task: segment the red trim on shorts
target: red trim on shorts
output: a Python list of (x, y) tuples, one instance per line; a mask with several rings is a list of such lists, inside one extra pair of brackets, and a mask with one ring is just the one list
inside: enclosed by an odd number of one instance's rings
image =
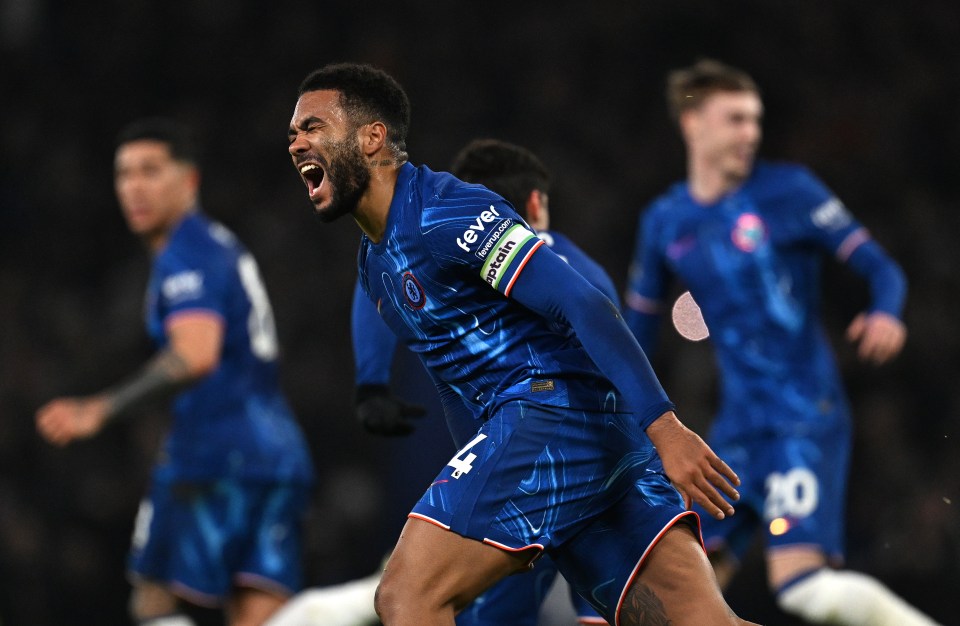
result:
[(235, 586), (252, 589), (283, 598), (290, 598), (295, 592), (277, 581), (258, 574), (247, 572), (236, 572), (233, 577)]
[(544, 551), (544, 546), (540, 544), (531, 544), (518, 548), (513, 548), (492, 540), (488, 538), (484, 538), (482, 541), (487, 544), (509, 552), (521, 552), (530, 549), (536, 549), (541, 553)]
[(139, 583), (147, 583), (165, 587), (176, 596), (182, 599), (204, 608), (218, 608), (222, 606), (223, 602), (223, 597), (198, 591), (180, 582), (173, 580), (162, 580), (143, 576), (136, 572), (128, 571), (127, 577), (131, 585), (135, 586)]
[(450, 527), (432, 518), (414, 512), (408, 513), (408, 518), (418, 519), (432, 524), (449, 531)]
[(697, 513), (693, 511), (686, 511), (672, 518), (656, 536), (646, 549), (639, 559), (621, 593), (615, 612), (615, 626), (620, 626), (620, 613), (625, 596), (627, 592), (640, 570), (646, 558), (654, 547), (665, 534), (669, 530), (677, 524), (682, 519), (692, 515), (696, 518), (698, 530), (697, 537), (701, 548), (706, 552), (703, 541), (702, 532), (699, 528), (699, 517)]
[[(536, 548), (537, 552), (531, 559), (531, 563), (544, 553), (544, 546), (541, 544), (531, 544), (517, 548), (511, 547), (488, 538), (483, 538), (482, 543), (492, 546), (505, 551), (517, 553)], [(449, 526), (422, 514), (412, 512), (408, 514), (408, 518), (416, 519), (430, 523), (446, 531), (452, 532)], [(466, 538), (474, 539), (471, 536)]]

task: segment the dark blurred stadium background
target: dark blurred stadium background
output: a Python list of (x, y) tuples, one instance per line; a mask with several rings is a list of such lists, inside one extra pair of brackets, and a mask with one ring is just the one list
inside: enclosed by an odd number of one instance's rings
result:
[[(123, 124), (143, 114), (172, 114), (196, 126), (204, 144), (204, 207), (242, 236), (258, 258), (275, 308), (284, 352), (283, 381), (311, 441), (321, 479), (310, 516), (307, 574), (310, 584), (327, 584), (367, 574), (392, 544), (408, 506), (452, 451), (439, 416), (429, 417), (414, 438), (400, 442), (373, 439), (356, 426), (351, 413), (351, 359), (347, 328), (358, 230), (348, 221), (323, 227), (313, 219), (302, 185), (287, 159), (285, 134), (299, 82), (308, 71), (331, 60), (359, 60), (384, 67), (404, 84), (414, 105), (409, 150), (413, 161), (444, 170), (459, 146), (480, 135), (522, 143), (540, 154), (556, 176), (551, 201), (556, 229), (569, 233), (623, 285), (639, 208), (684, 172), (681, 144), (666, 115), (662, 92), (666, 71), (709, 55), (745, 68), (760, 82), (768, 111), (763, 155), (808, 163), (904, 265), (910, 280), (908, 347), (897, 363), (877, 371), (860, 365), (841, 337), (844, 326), (866, 301), (866, 288), (847, 271), (826, 263), (824, 312), (850, 391), (857, 425), (847, 531), (849, 565), (872, 573), (945, 624), (960, 624), (960, 427), (958, 288), (960, 284), (960, 7), (955, 0), (810, 2), (676, 0), (669, 2), (323, 2), (198, 0), (82, 2), (55, 0), (0, 0), (0, 508), (0, 622), (5, 626), (126, 625), (124, 557), (135, 511), (165, 419), (161, 411), (110, 428), (96, 439), (59, 451), (39, 441), (32, 424), (34, 409), (54, 395), (91, 392), (113, 382), (141, 363), (150, 350), (139, 322), (149, 259), (125, 228), (112, 194), (112, 139)], [(666, 330), (655, 365), (686, 420), (702, 432), (709, 420), (715, 383), (710, 350)], [(762, 564), (755, 553), (730, 593), (735, 608), (756, 622), (787, 623), (764, 591)], [(399, 385), (409, 396), (419, 386), (415, 378)]]

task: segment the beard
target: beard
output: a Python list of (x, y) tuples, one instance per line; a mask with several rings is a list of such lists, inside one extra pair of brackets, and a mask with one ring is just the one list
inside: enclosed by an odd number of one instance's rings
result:
[(354, 212), (361, 198), (368, 189), (371, 178), (370, 171), (356, 142), (350, 139), (334, 143), (327, 173), (332, 190), (332, 197), (329, 205), (325, 208), (316, 210), (316, 214), (322, 222), (327, 223), (334, 221), (345, 215)]

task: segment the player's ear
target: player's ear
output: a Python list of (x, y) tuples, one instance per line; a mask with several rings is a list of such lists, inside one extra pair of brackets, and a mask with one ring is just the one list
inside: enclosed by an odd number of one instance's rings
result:
[(692, 136), (695, 132), (699, 119), (699, 110), (696, 108), (688, 108), (681, 112), (678, 119), (678, 125), (682, 136), (686, 139)]
[(528, 196), (524, 206), (526, 219), (529, 225), (536, 230), (545, 230), (549, 228), (548, 195), (544, 192), (538, 189), (533, 189)]
[(539, 217), (542, 207), (541, 202), (540, 193), (537, 189), (533, 189), (529, 193), (524, 207), (528, 222), (536, 222)]
[(201, 180), (200, 170), (198, 167), (191, 165), (187, 165), (183, 171), (183, 178), (190, 194), (198, 194)]
[(387, 130), (385, 125), (381, 121), (376, 121), (360, 127), (361, 149), (366, 156), (371, 156), (376, 153), (386, 145)]

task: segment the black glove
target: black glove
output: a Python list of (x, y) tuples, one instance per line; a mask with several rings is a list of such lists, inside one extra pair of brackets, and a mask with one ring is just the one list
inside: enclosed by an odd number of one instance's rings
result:
[(354, 405), (357, 418), (364, 428), (371, 433), (384, 436), (402, 436), (410, 434), (415, 428), (408, 418), (422, 417), (426, 414), (426, 410), (423, 406), (410, 404), (391, 394), (388, 385), (359, 385), (355, 390)]

